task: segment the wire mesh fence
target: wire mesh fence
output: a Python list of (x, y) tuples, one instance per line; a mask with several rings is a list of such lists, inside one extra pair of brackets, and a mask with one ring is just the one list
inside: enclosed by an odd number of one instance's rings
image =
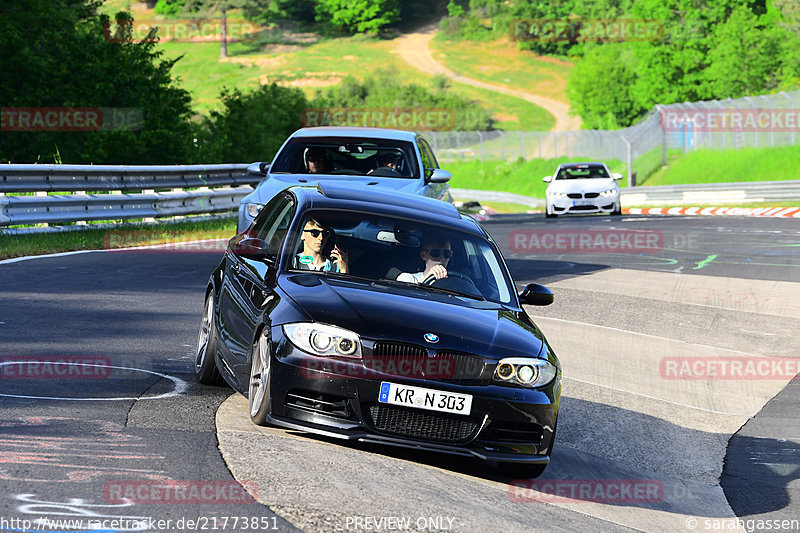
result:
[(635, 176), (646, 176), (667, 162), (667, 152), (672, 150), (719, 149), (738, 149), (750, 147), (788, 146), (800, 142), (800, 90), (755, 97), (662, 105), (657, 106), (635, 125), (621, 130), (585, 130), (565, 132), (480, 131), (425, 131), (441, 163), (478, 160), (507, 160), (562, 157), (607, 160), (617, 159), (628, 164), (628, 185), (633, 185)]

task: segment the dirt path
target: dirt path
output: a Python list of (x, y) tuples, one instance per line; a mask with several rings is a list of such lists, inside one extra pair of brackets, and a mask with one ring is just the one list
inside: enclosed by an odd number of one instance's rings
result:
[(574, 131), (580, 129), (581, 122), (579, 118), (568, 115), (569, 105), (546, 97), (508, 88), (502, 85), (485, 82), (463, 76), (449, 69), (434, 59), (429, 48), (429, 44), (438, 27), (438, 23), (422, 27), (419, 32), (402, 35), (395, 40), (395, 51), (407, 63), (424, 72), (431, 74), (441, 74), (450, 78), (455, 81), (488, 90), (498, 92), (526, 100), (545, 109), (555, 117), (555, 125), (552, 131)]

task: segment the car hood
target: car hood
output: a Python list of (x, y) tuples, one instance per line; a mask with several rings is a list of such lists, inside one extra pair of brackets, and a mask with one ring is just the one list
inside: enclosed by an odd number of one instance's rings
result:
[(265, 204), (282, 190), (295, 185), (316, 186), (321, 182), (330, 181), (338, 183), (346, 183), (366, 187), (377, 187), (411, 194), (415, 194), (421, 187), (419, 178), (395, 178), (364, 176), (355, 176), (343, 175), (318, 177), (313, 174), (269, 174), (248, 197), (249, 202)]
[[(542, 349), (544, 337), (537, 328), (518, 317), (515, 312), (492, 302), (483, 302), (419, 288), (352, 281), (313, 274), (290, 274), (281, 278), (280, 286), (311, 320), (342, 327), (355, 332), (364, 338), (375, 340), (389, 340), (425, 346), (432, 349), (461, 351), (496, 358), (512, 356), (538, 356)], [(424, 335), (433, 332), (440, 340), (434, 344), (424, 341)]]
[(592, 178), (588, 179), (569, 179), (555, 180), (548, 185), (548, 190), (552, 192), (561, 192), (565, 193), (578, 192), (601, 192), (609, 189), (613, 189), (617, 188), (617, 184), (615, 180), (611, 178), (604, 179), (602, 178)]

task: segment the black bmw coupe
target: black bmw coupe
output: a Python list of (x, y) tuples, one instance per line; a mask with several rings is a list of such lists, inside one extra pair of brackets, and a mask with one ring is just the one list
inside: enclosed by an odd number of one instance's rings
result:
[(208, 284), (196, 358), (196, 375), (201, 384), (228, 384), (248, 398), (250, 415), (255, 424), (269, 424), (347, 439), (476, 457), (496, 463), (513, 475), (541, 475), (549, 461), (555, 435), (561, 388), (561, 366), (545, 337), (524, 311), (521, 304), (546, 305), (554, 301), (551, 291), (531, 283), (518, 295), (501, 254), (483, 226), (448, 203), (433, 199), (323, 182), (317, 187), (291, 187), (267, 203), (247, 230), (233, 238)]

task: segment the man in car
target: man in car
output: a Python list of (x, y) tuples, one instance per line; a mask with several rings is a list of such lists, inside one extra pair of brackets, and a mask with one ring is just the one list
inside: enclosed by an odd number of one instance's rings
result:
[(331, 237), (332, 231), (323, 223), (314, 219), (309, 219), (305, 224), (300, 238), (304, 248), (296, 257), (296, 267), (302, 270), (310, 270), (340, 273), (348, 273), (348, 254), (335, 245), (328, 258), (324, 257), (322, 253), (326, 242)]
[(447, 266), (452, 256), (452, 252), (450, 241), (434, 236), (426, 236), (422, 242), (422, 246), (420, 250), (420, 257), (425, 265), (424, 271), (415, 273), (402, 273), (397, 276), (397, 281), (419, 284), (431, 275), (435, 279), (441, 279), (447, 276)]
[(385, 173), (387, 172), (392, 173), (392, 171), (398, 175), (399, 175), (401, 166), (400, 155), (393, 153), (382, 153), (375, 158), (378, 166), (374, 169), (370, 170), (367, 174), (372, 174), (377, 171), (384, 175), (390, 175)]
[(312, 147), (307, 149), (305, 154), (306, 166), (309, 173), (319, 174), (323, 174), (332, 170), (329, 158), (324, 148)]

